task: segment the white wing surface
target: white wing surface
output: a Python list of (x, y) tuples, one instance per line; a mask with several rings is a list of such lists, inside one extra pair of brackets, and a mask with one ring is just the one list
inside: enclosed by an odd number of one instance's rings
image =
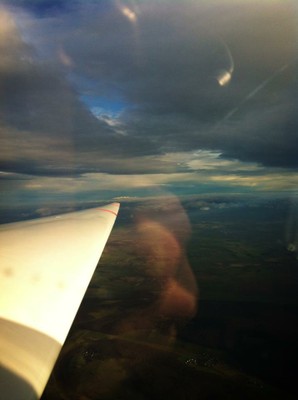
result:
[(117, 216), (119, 204), (114, 203), (104, 207), (22, 222), (0, 225), (0, 399), (19, 400), (38, 399), (42, 393), (81, 302)]

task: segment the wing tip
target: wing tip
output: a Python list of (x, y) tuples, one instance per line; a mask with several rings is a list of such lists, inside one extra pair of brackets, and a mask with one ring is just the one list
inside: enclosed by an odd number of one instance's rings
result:
[(116, 202), (114, 202), (102, 207), (97, 208), (98, 211), (102, 211), (111, 213), (115, 215), (116, 217), (118, 214), (118, 212), (120, 207), (120, 203)]
[(120, 203), (118, 202), (113, 202), (115, 203), (111, 203), (110, 205), (113, 209), (114, 212), (115, 210), (116, 215), (118, 214), (120, 206)]

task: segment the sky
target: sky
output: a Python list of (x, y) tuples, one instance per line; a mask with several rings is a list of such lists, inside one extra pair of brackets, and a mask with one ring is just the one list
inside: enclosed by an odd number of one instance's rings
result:
[(183, 194), (220, 193), (274, 193), (296, 195), (298, 184), (297, 42), (298, 10), (295, 1), (285, 0), (126, 0), (0, 0), (0, 131), (1, 151), (0, 168), (1, 208), (25, 205), (40, 207), (45, 204), (66, 204), (118, 198), (153, 196), (167, 192)]

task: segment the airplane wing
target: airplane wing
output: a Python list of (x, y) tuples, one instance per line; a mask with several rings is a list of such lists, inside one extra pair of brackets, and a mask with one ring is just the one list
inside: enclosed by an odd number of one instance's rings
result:
[(55, 216), (22, 222), (0, 225), (0, 400), (28, 400), (38, 399), (42, 393), (86, 290), (111, 231), (118, 212), (119, 204), (113, 203), (101, 208), (97, 208)]

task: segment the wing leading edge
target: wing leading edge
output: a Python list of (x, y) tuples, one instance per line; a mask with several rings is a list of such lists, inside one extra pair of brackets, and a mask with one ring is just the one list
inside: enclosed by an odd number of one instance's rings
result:
[(119, 209), (119, 203), (113, 203), (103, 207), (29, 221), (0, 225), (0, 343), (0, 399), (35, 399), (40, 397), (84, 295), (113, 226)]

